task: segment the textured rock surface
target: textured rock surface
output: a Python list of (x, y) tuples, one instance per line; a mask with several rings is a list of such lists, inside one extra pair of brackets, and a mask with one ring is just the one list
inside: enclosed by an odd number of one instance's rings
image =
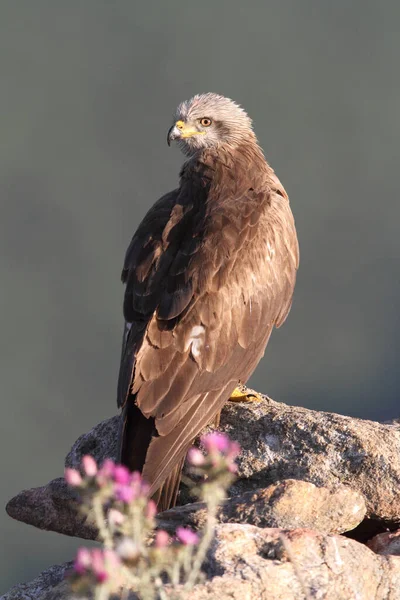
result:
[[(230, 491), (235, 495), (253, 489), (264, 488), (275, 482), (287, 479), (299, 479), (332, 489), (338, 484), (346, 484), (363, 495), (366, 501), (368, 516), (389, 521), (400, 522), (400, 496), (398, 492), (400, 484), (400, 426), (396, 424), (385, 424), (289, 406), (266, 398), (261, 403), (227, 403), (222, 412), (220, 429), (239, 441), (243, 450), (239, 460), (239, 478)], [(83, 454), (90, 453), (99, 461), (115, 456), (118, 425), (118, 416), (101, 423), (79, 438), (66, 458), (66, 466), (79, 466)]]
[(44, 530), (53, 531), (85, 539), (96, 539), (97, 531), (91, 520), (79, 512), (77, 501), (63, 478), (57, 478), (44, 486), (23, 491), (9, 501), (6, 507), (7, 513), (13, 518)]
[(363, 495), (367, 505), (367, 514), (371, 517), (392, 521), (400, 522), (400, 496), (398, 492), (400, 481), (400, 428), (394, 425), (383, 425), (379, 423), (328, 413), (313, 411), (297, 407), (290, 407), (270, 400), (254, 405), (241, 404), (239, 410), (230, 403), (225, 407), (220, 427), (240, 442), (243, 451), (239, 459), (239, 478), (232, 488), (235, 493), (246, 491), (251, 487), (263, 487), (280, 480), (291, 478), (312, 482), (316, 485), (332, 488), (339, 483), (346, 484)]
[[(314, 483), (318, 487), (336, 488), (338, 484), (345, 484), (362, 494), (366, 502), (368, 516), (391, 524), (400, 522), (400, 427), (395, 424), (383, 424), (286, 405), (267, 399), (258, 403), (227, 403), (222, 413), (220, 429), (239, 441), (243, 449), (239, 461), (238, 479), (231, 489), (231, 494), (236, 495), (268, 486), (284, 479), (298, 479)], [(65, 490), (59, 480), (54, 480), (49, 486), (24, 491), (10, 501), (7, 510), (12, 517), (38, 527), (87, 538), (93, 537), (93, 529), (80, 521), (74, 533), (73, 516), (74, 508), (69, 509)], [(107, 457), (115, 457), (119, 417), (114, 417), (101, 423), (79, 438), (66, 458), (66, 466), (79, 467), (83, 454), (92, 454), (100, 463)], [(52, 509), (48, 512), (39, 510), (44, 503)]]
[[(181, 588), (170, 588), (166, 590), (167, 596), (176, 600), (211, 600), (215, 598), (222, 600), (300, 600), (307, 598), (330, 600), (400, 600), (400, 557), (382, 557), (374, 553), (365, 546), (341, 536), (328, 536), (309, 530), (300, 529), (289, 531), (278, 529), (261, 529), (250, 525), (224, 524), (217, 527), (215, 539), (210, 550), (206, 566), (207, 581), (186, 594)], [(15, 587), (2, 600), (28, 599), (33, 600), (70, 600), (71, 596), (65, 583), (59, 583), (60, 579), (55, 578), (45, 594), (38, 584), (39, 578), (30, 584)], [(50, 568), (46, 573), (65, 571), (65, 566)], [(18, 596), (18, 587), (21, 591)]]
[[(389, 521), (400, 522), (400, 496), (398, 492), (400, 485), (400, 426), (396, 424), (385, 424), (290, 406), (266, 398), (261, 403), (227, 403), (222, 411), (220, 429), (239, 442), (243, 450), (239, 459), (239, 478), (231, 490), (233, 496), (252, 489), (263, 488), (285, 479), (299, 479), (332, 489), (338, 484), (346, 484), (363, 495), (366, 501), (368, 516)], [(78, 467), (83, 455), (89, 453), (101, 462), (106, 457), (115, 457), (118, 426), (118, 416), (101, 423), (79, 438), (66, 458), (66, 466)]]
[(369, 540), (367, 544), (370, 549), (376, 553), (382, 555), (395, 555), (400, 556), (400, 530), (392, 533), (390, 532), (379, 534)]
[[(229, 499), (219, 513), (219, 521), (253, 524), (262, 527), (279, 527), (287, 529), (301, 528), (310, 528), (327, 533), (340, 533), (354, 529), (363, 519), (366, 509), (363, 496), (346, 486), (339, 485), (333, 490), (318, 488), (310, 483), (297, 480), (287, 480), (264, 489), (244, 493)], [(96, 539), (97, 531), (91, 519), (87, 519), (79, 512), (77, 502), (66, 485), (63, 478), (59, 478), (42, 487), (23, 491), (10, 501), (7, 506), (8, 514), (17, 519), (31, 524), (39, 528), (91, 540)], [(189, 526), (196, 529), (203, 526), (206, 514), (204, 506), (200, 503), (191, 503), (159, 514), (159, 527), (174, 533), (178, 525)]]
[[(312, 529), (325, 533), (340, 533), (351, 530), (357, 526), (363, 519), (366, 511), (365, 502), (361, 494), (341, 484), (333, 490), (317, 487), (310, 483), (298, 480), (286, 480), (277, 484), (272, 485), (267, 488), (241, 494), (230, 499), (226, 503), (221, 509), (218, 517), (220, 522), (246, 523), (260, 527), (278, 527), (286, 529), (307, 528)], [(206, 514), (205, 507), (200, 503), (196, 503), (174, 508), (159, 515), (159, 527), (167, 530), (173, 533), (177, 525), (182, 524), (196, 529), (204, 525)]]
[(25, 583), (15, 586), (4, 595), (0, 597), (0, 600), (43, 600), (49, 590), (54, 590), (64, 579), (65, 572), (72, 566), (71, 562), (60, 565), (54, 565), (42, 572), (39, 576), (29, 583)]

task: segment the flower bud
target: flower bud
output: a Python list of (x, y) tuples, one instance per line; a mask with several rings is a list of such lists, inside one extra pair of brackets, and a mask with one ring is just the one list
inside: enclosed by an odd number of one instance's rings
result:
[(170, 541), (170, 538), (167, 532), (163, 530), (159, 530), (156, 534), (155, 539), (155, 546), (160, 549), (165, 547), (169, 545)]
[(85, 455), (82, 460), (83, 469), (85, 473), (88, 477), (94, 477), (97, 473), (97, 465), (95, 460), (92, 456), (88, 455)]
[(216, 452), (225, 453), (228, 451), (230, 443), (229, 437), (224, 434), (216, 432), (213, 432), (209, 434), (202, 437), (201, 441), (205, 448), (209, 452)]
[(75, 469), (69, 468), (65, 468), (64, 475), (66, 481), (70, 486), (75, 487), (79, 487), (82, 483), (82, 478), (79, 472)]
[(176, 531), (176, 535), (178, 539), (182, 544), (187, 545), (193, 545), (197, 544), (199, 540), (199, 536), (194, 532), (190, 529), (182, 527), (178, 527)]
[(152, 500), (149, 500), (147, 505), (146, 508), (145, 516), (149, 519), (153, 519), (157, 513), (157, 507), (156, 503)]
[(133, 501), (136, 496), (134, 489), (131, 486), (127, 485), (123, 485), (117, 484), (119, 485), (116, 485), (114, 490), (115, 496), (116, 499), (121, 502), (125, 504), (128, 504)]
[(204, 465), (205, 461), (205, 458), (201, 451), (197, 448), (193, 447), (189, 449), (187, 456), (188, 462), (193, 466), (200, 466)]
[(113, 473), (114, 481), (119, 484), (126, 485), (130, 482), (131, 476), (129, 471), (125, 466), (121, 465), (116, 465)]
[(78, 549), (74, 563), (73, 569), (77, 574), (82, 575), (90, 568), (91, 564), (91, 555), (89, 549), (82, 547)]

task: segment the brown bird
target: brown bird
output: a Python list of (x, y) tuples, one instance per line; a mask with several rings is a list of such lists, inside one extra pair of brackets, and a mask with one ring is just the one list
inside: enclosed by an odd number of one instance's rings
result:
[(265, 158), (252, 129), (251, 119), (240, 106), (228, 98), (209, 93), (195, 96), (179, 105), (168, 135), (168, 144), (175, 139), (188, 158), (181, 171), (179, 187), (163, 196), (149, 211), (138, 228), (128, 248), (121, 278), (126, 285), (124, 301), (125, 328), (118, 388), (118, 404), (123, 408), (120, 438), (120, 461), (132, 470), (141, 471), (161, 511), (175, 504), (183, 463), (188, 447), (200, 431), (216, 418), (238, 383), (247, 381), (263, 355), (273, 327), (279, 327), (286, 318), (291, 306), (299, 254), (295, 226), (286, 192)]

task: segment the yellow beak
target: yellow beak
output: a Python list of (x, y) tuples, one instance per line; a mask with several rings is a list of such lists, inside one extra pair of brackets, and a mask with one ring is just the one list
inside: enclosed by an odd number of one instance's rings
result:
[(178, 139), (183, 139), (195, 136), (196, 135), (203, 135), (207, 132), (199, 131), (193, 127), (190, 126), (183, 121), (179, 119), (170, 129), (168, 133), (167, 140), (169, 146), (172, 141)]

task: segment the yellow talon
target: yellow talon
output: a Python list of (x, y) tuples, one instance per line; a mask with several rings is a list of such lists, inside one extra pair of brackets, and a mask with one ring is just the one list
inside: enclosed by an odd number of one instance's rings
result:
[(247, 387), (243, 384), (239, 383), (231, 395), (228, 401), (237, 402), (260, 402), (264, 399), (259, 393)]

